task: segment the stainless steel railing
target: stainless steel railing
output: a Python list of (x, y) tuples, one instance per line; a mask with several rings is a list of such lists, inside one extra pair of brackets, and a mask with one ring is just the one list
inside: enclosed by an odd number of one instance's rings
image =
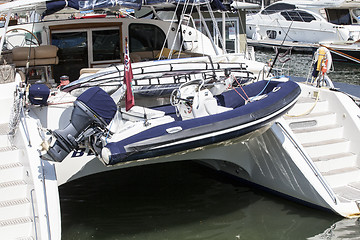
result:
[(36, 190), (32, 189), (30, 192), (31, 201), (32, 209), (32, 210), (34, 221), (33, 226), (34, 224), (34, 230), (35, 238), (36, 240), (38, 239), (37, 228), (37, 223), (36, 219), (37, 217), (35, 213), (34, 201), (33, 192)]
[(301, 148), (289, 133), (280, 122), (275, 122), (276, 125), (279, 126), (279, 127), (285, 135), (291, 142), (300, 154), (311, 169), (316, 176), (327, 192), (332, 199), (335, 204), (337, 204), (337, 202), (335, 194), (329, 186), (325, 179), (323, 178), (321, 174), (313, 164), (312, 160), (310, 160)]

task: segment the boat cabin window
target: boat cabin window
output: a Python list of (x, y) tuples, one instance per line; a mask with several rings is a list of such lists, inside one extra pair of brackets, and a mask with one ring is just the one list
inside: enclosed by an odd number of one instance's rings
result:
[(92, 31), (92, 40), (93, 48), (92, 46), (93, 54), (93, 60), (96, 61), (117, 60), (119, 59), (120, 53), (120, 45), (119, 30), (100, 30), (96, 31)]
[(339, 25), (350, 25), (352, 24), (351, 17), (349, 9), (326, 9), (326, 12), (328, 20), (331, 23)]
[(52, 35), (52, 45), (58, 46), (59, 50), (58, 51), (59, 63), (53, 67), (53, 74), (54, 80), (58, 82), (61, 76), (66, 73), (71, 81), (77, 80), (80, 74), (80, 69), (88, 67), (88, 53), (87, 34), (84, 30), (83, 32), (54, 33)]
[(285, 11), (281, 12), (281, 15), (288, 21), (309, 22), (316, 20), (314, 16), (307, 12), (300, 10), (294, 10), (292, 11)]
[[(238, 18), (232, 18), (227, 17), (225, 21), (225, 47), (227, 52), (230, 53), (238, 53), (240, 52), (239, 39), (239, 27), (240, 23)], [(221, 43), (219, 33), (221, 34), (223, 31), (223, 23), (222, 19), (216, 19), (217, 25), (219, 29), (219, 31), (218, 32), (214, 26), (214, 23), (212, 19), (207, 18), (206, 17), (205, 22), (210, 32), (215, 43), (219, 48), (223, 48), (222, 44)], [(195, 26), (197, 30), (201, 32), (205, 35), (207, 35), (205, 28), (200, 20), (196, 19), (198, 20), (195, 20)]]
[(272, 30), (267, 30), (266, 33), (268, 38), (271, 39), (276, 39), (277, 33), (276, 31)]
[(295, 9), (295, 5), (286, 3), (275, 3), (267, 7), (263, 10), (262, 9), (261, 14), (266, 15), (268, 15), (279, 12), (286, 10), (293, 10)]
[[(154, 25), (150, 24), (134, 24), (134, 23), (129, 25), (129, 36), (130, 40), (129, 47), (130, 52), (141, 52), (148, 51), (161, 50), (165, 41), (166, 37), (164, 32), (158, 27)], [(166, 43), (164, 47), (167, 47)]]
[(34, 32), (33, 34), (36, 36), (37, 40), (35, 40), (33, 35), (30, 33), (25, 33), (25, 39), (26, 43), (24, 44), (31, 46), (29, 45), (33, 46), (38, 44), (40, 45), (42, 44), (41, 33), (42, 32)]
[(53, 73), (55, 81), (59, 81), (60, 77), (65, 73), (69, 76), (70, 82), (78, 79), (80, 75), (80, 70), (84, 68), (108, 66), (114, 63), (120, 63), (121, 59), (120, 40), (121, 36), (119, 27), (107, 27), (105, 28), (95, 28), (66, 30), (55, 30), (51, 32), (51, 43), (59, 48), (58, 55), (59, 59), (59, 63), (53, 67)]

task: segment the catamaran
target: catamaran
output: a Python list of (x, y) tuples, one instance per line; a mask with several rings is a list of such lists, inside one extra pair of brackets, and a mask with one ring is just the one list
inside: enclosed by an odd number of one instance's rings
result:
[[(221, 147), (227, 140), (240, 138), (244, 135), (262, 131), (270, 126), (271, 122), (294, 104), (300, 91), (296, 84), (283, 82), (274, 83), (262, 82), (250, 89), (254, 92), (259, 91), (259, 96), (252, 96), (252, 101), (222, 96), (223, 91), (234, 86), (234, 82), (250, 82), (266, 75), (264, 65), (251, 60), (244, 54), (226, 54), (226, 43), (219, 48), (212, 39), (196, 29), (190, 15), (180, 21), (163, 21), (153, 7), (145, 14), (153, 14), (158, 20), (136, 18), (117, 14), (107, 17), (96, 15), (75, 16), (60, 12), (60, 21), (47, 18), (53, 4), (63, 7), (69, 2), (69, 8), (74, 1), (34, 1), (14, 1), (0, 6), (0, 10), (6, 18), (2, 32), (1, 100), (4, 108), (1, 118), (2, 133), (0, 190), (1, 194), (0, 235), (9, 239), (25, 238), (36, 239), (61, 239), (61, 216), (57, 186), (77, 178), (102, 171), (107, 171), (129, 166), (177, 160), (170, 155), (195, 159), (190, 154), (209, 146), (213, 148)], [(131, 111), (121, 111), (121, 100), (125, 88), (122, 83), (125, 73), (123, 63), (126, 38), (129, 39), (128, 53), (132, 61), (134, 93), (142, 95), (155, 92), (145, 88), (157, 84), (157, 93), (169, 102), (171, 92), (172, 105), (162, 104), (165, 109), (158, 109), (134, 106)], [(122, 139), (153, 130), (162, 128), (168, 136), (179, 136), (170, 148), (164, 135), (160, 151), (154, 146), (150, 156), (138, 155), (136, 159), (125, 160), (112, 150), (111, 144), (119, 145)], [(264, 100), (274, 98), (275, 103), (280, 92), (289, 96), (287, 103), (280, 101), (276, 108), (271, 108), (273, 103)], [(200, 119), (206, 119), (207, 125), (215, 125), (211, 137)], [(91, 120), (75, 132), (64, 133), (86, 120)], [(165, 3), (166, 7), (185, 9), (180, 3), (173, 5)], [(118, 10), (120, 5), (112, 0), (110, 8)], [(269, 107), (266, 113), (260, 112), (262, 103)], [(228, 122), (227, 126), (215, 127), (218, 121)], [(187, 143), (186, 132), (191, 132), (192, 140)], [(240, 42), (236, 42), (233, 49), (238, 52)], [(237, 117), (241, 119), (243, 114), (244, 120), (232, 123)], [(190, 5), (200, 10), (200, 3)], [(293, 91), (286, 91), (288, 85), (292, 86)], [(194, 136), (196, 129), (204, 129)], [(31, 23), (21, 23), (25, 19)], [(107, 113), (102, 115), (104, 107)], [(207, 21), (202, 17), (202, 24)], [(235, 88), (232, 92), (241, 91)], [(91, 98), (93, 91), (97, 93)]]
[[(292, 129), (280, 132), (278, 128), (284, 114), (297, 115), (297, 101), (299, 96), (316, 101), (333, 99), (326, 92), (335, 93), (338, 105), (344, 105), (351, 123), (345, 122), (343, 127), (354, 126), (346, 132), (355, 133), (355, 139), (349, 141), (350, 146), (357, 141), (356, 132), (359, 128), (356, 122), (357, 111), (344, 95), (325, 89), (293, 82), (284, 77), (275, 77), (268, 73), (269, 68), (264, 64), (251, 60), (247, 54), (227, 54), (228, 44), (219, 37), (214, 41), (200, 7), (211, 9), (208, 2), (196, 2), (188, 7), (198, 9), (199, 19), (206, 35), (196, 28), (190, 15), (177, 21), (148, 20), (118, 17), (88, 16), (84, 18), (70, 15), (70, 19), (58, 21), (47, 21), (30, 13), (29, 20), (43, 20), (22, 25), (26, 34), (21, 34), (24, 44), (13, 36), (6, 42), (6, 34), (2, 39), (4, 46), (3, 82), (0, 87), (3, 106), (1, 120), (3, 130), (0, 187), (1, 194), (0, 235), (9, 238), (59, 239), (61, 235), (61, 216), (57, 186), (94, 173), (147, 164), (188, 160), (195, 160), (213, 168), (311, 204), (325, 208), (347, 217), (359, 214), (355, 198), (344, 200), (324, 179), (321, 172), (307, 157), (304, 162), (296, 158), (304, 153)], [(46, 3), (60, 3), (60, 1), (15, 1), (0, 6), (0, 11), (8, 13), (4, 28), (4, 33), (13, 27), (18, 29), (8, 34), (20, 33), (19, 25), (8, 26), (11, 21), (9, 11), (20, 12), (32, 10), (43, 13), (46, 9)], [(156, 44), (148, 39), (147, 34), (158, 32), (161, 40)], [(124, 103), (130, 90), (134, 91), (135, 105)], [(96, 39), (104, 39), (116, 54), (111, 56), (105, 47)], [(120, 43), (110, 44), (108, 30), (114, 34)], [(87, 29), (82, 35), (87, 40), (70, 37), (78, 35), (82, 27)], [(80, 57), (86, 59), (86, 64), (78, 71), (77, 67)], [(161, 19), (161, 15), (150, 6), (151, 11), (146, 13)], [(118, 2), (111, 1), (106, 7), (118, 10)], [(349, 149), (352, 161), (358, 157), (356, 150)], [(55, 66), (62, 65), (62, 72), (56, 76)], [(132, 74), (132, 86), (123, 82)], [(172, 8), (186, 9), (179, 1)], [(34, 45), (34, 35), (42, 42), (38, 46)], [(80, 48), (83, 54), (77, 54)]]

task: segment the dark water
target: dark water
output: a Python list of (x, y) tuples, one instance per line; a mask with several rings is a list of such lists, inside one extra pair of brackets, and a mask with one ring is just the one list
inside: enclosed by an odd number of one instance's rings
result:
[[(117, 239), (121, 240), (136, 239), (160, 240), (164, 239), (195, 240), (278, 239), (360, 239), (360, 222), (356, 219), (352, 220), (344, 219), (335, 214), (311, 208), (251, 187), (193, 162), (178, 162), (125, 169), (95, 175), (71, 182), (60, 187), (60, 191), (62, 218), (62, 239), (100, 239), (104, 240)], [(331, 73), (331, 78), (335, 81), (341, 81), (359, 85), (360, 65), (351, 65), (335, 64), (335, 72)], [(290, 69), (293, 74), (300, 76), (306, 74), (311, 60), (311, 56), (302, 54), (292, 54), (292, 65), (296, 59), (299, 63)], [(274, 52), (257, 52), (259, 60), (265, 61), (274, 56)]]
[[(307, 54), (292, 52), (282, 57), (278, 57), (274, 67), (283, 69), (284, 75), (293, 75), (297, 76), (306, 77), (310, 76), (309, 74), (312, 70), (311, 65), (313, 57), (311, 54)], [(360, 64), (356, 63), (333, 62), (333, 66), (330, 71), (329, 76), (334, 82), (342, 82), (351, 84), (360, 85)], [(261, 62), (265, 62), (274, 61), (276, 55), (275, 51), (269, 50), (263, 50), (261, 51), (256, 51), (256, 60)], [(285, 60), (290, 59), (287, 61)]]
[(91, 176), (60, 187), (62, 215), (63, 239), (205, 239), (305, 239), (324, 232), (327, 228), (342, 219), (334, 214), (310, 208), (252, 188), (227, 177), (194, 162), (180, 162), (159, 165), (155, 165), (132, 168)]

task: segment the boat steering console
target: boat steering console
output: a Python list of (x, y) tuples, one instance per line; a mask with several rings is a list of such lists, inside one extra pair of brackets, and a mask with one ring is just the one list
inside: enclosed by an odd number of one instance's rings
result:
[(181, 116), (183, 120), (189, 119), (206, 116), (218, 113), (218, 109), (217, 100), (214, 98), (212, 93), (206, 88), (204, 88), (204, 79), (196, 79), (183, 84), (177, 89), (173, 91), (170, 97), (170, 101), (171, 105), (175, 107), (177, 116)]

